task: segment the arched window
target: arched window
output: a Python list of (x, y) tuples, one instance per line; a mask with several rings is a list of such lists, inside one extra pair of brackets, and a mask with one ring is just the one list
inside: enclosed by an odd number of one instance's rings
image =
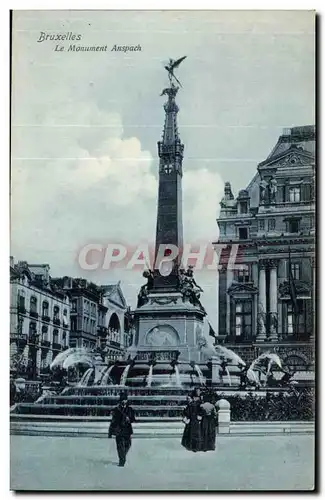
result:
[(53, 323), (58, 326), (60, 325), (60, 310), (59, 306), (55, 305), (53, 309)]
[(25, 298), (25, 291), (23, 290), (19, 290), (18, 292), (17, 303), (18, 311), (22, 313), (25, 313), (26, 311)]
[(47, 341), (48, 339), (48, 326), (44, 325), (42, 327), (42, 340)]
[(37, 342), (38, 337), (37, 336), (37, 325), (35, 321), (30, 321), (29, 326), (29, 343), (32, 344), (36, 344)]
[(68, 312), (66, 308), (63, 311), (63, 325), (64, 327), (68, 327)]
[(114, 331), (120, 332), (120, 322), (118, 317), (116, 313), (113, 313), (110, 318), (108, 327), (113, 331), (116, 330)]
[(58, 344), (59, 342), (59, 333), (58, 329), (53, 329), (53, 344)]
[(30, 313), (37, 313), (37, 298), (34, 296), (33, 295), (30, 299)]
[(47, 301), (43, 301), (42, 306), (42, 316), (48, 317), (49, 315), (49, 303)]

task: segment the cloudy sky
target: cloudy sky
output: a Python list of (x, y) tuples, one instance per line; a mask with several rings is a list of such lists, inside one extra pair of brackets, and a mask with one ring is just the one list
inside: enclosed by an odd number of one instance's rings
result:
[[(218, 234), (216, 220), (225, 181), (230, 180), (234, 193), (246, 186), (254, 175), (257, 163), (266, 158), (284, 127), (314, 124), (314, 13), (305, 11), (232, 11), (183, 12), (53, 11), (22, 11), (14, 13), (13, 25), (12, 86), (12, 173), (11, 254), (17, 259), (37, 263), (50, 263), (52, 276), (66, 275), (81, 276), (103, 283), (109, 283), (121, 279), (126, 299), (134, 307), (137, 292), (143, 281), (140, 271), (111, 271), (91, 272), (81, 270), (77, 260), (79, 249), (90, 243), (109, 243), (122, 242), (134, 246), (154, 239), (157, 190), (157, 142), (161, 136), (164, 118), (162, 90), (167, 82), (163, 63), (170, 57), (188, 56), (177, 73), (184, 86), (178, 94), (180, 136), (185, 145), (183, 188), (185, 242), (216, 241)], [(55, 51), (56, 41), (37, 42), (42, 31), (48, 34), (81, 33), (80, 46), (107, 45), (107, 52), (66, 52), (70, 42), (61, 42), (66, 51)], [(216, 327), (216, 277), (213, 271), (197, 272), (197, 279), (205, 290), (202, 300), (209, 313), (212, 324)], [(126, 54), (110, 50), (115, 45), (141, 45), (142, 50)]]

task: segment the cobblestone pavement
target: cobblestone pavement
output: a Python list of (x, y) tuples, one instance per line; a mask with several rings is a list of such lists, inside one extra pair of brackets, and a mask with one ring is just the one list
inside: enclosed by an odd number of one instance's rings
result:
[(10, 481), (11, 489), (19, 490), (170, 490), (313, 490), (314, 478), (314, 439), (312, 435), (248, 436), (219, 437), (216, 452), (194, 453), (184, 450), (177, 438), (162, 438), (134, 439), (126, 467), (122, 468), (117, 467), (115, 441), (106, 439), (27, 436), (11, 436), (11, 468)]

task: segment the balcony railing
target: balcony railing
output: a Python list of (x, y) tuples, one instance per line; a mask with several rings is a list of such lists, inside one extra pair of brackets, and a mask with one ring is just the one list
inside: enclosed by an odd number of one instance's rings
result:
[(27, 338), (29, 337), (25, 334), (17, 333), (11, 333), (10, 335), (10, 339), (14, 341), (18, 341), (20, 343), (27, 343)]
[(109, 340), (108, 343), (109, 346), (113, 347), (120, 348), (120, 343), (112, 340)]
[(60, 319), (58, 318), (53, 318), (53, 323), (58, 326), (60, 326)]
[(51, 344), (50, 341), (44, 340), (41, 341), (41, 346), (47, 348), (49, 348)]
[(50, 322), (50, 316), (49, 316), (45, 314), (43, 314), (42, 317), (42, 321), (49, 322)]
[(293, 334), (289, 333), (278, 333), (279, 340), (283, 342), (307, 342), (311, 340), (311, 336), (312, 336), (310, 332), (302, 332), (300, 333)]
[(38, 313), (36, 311), (32, 310), (31, 309), (29, 313), (30, 315), (30, 316), (34, 318), (38, 318)]
[(102, 337), (105, 337), (107, 335), (108, 331), (107, 327), (102, 326), (98, 326), (97, 329), (98, 335)]
[(28, 340), (30, 345), (39, 345), (39, 335), (34, 333), (33, 333), (29, 335)]

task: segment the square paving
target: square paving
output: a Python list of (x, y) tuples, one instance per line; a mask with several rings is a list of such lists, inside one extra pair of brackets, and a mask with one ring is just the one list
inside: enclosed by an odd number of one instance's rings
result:
[(10, 481), (11, 489), (18, 490), (153, 490), (167, 491), (192, 490), (312, 490), (314, 486), (314, 437), (310, 435), (291, 435), (271, 436), (228, 436), (218, 437), (216, 452), (198, 453), (189, 452), (182, 448), (178, 438), (134, 438), (125, 469), (117, 467), (116, 447), (114, 439), (78, 438), (28, 436), (11, 436), (11, 474)]

